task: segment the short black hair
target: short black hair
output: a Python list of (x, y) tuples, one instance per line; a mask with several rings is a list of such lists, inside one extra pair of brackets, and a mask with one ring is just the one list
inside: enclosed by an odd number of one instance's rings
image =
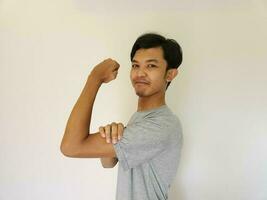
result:
[[(182, 62), (182, 50), (180, 45), (173, 39), (169, 39), (157, 33), (149, 32), (150, 33), (145, 33), (138, 37), (135, 42), (132, 48), (130, 56), (131, 60), (132, 61), (135, 54), (137, 50), (143, 48), (145, 49), (157, 47), (161, 47), (163, 51), (163, 56), (167, 63), (167, 66), (166, 71), (172, 68), (178, 68)], [(166, 89), (167, 91), (167, 89), (171, 82), (168, 82)]]

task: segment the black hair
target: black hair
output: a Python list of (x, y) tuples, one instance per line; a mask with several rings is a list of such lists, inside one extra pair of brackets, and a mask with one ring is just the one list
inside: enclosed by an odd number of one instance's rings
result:
[[(131, 52), (130, 56), (131, 60), (132, 61), (135, 54), (137, 50), (143, 48), (145, 49), (157, 47), (161, 47), (163, 51), (163, 56), (167, 63), (167, 66), (166, 71), (173, 68), (178, 68), (182, 62), (182, 50), (179, 44), (173, 39), (169, 39), (159, 34), (150, 32), (151, 33), (145, 33), (138, 37), (133, 46)], [(168, 82), (166, 89), (167, 91), (167, 89), (171, 82)]]

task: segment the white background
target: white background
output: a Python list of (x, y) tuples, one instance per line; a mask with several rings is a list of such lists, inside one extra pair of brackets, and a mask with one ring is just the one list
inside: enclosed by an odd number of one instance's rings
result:
[(137, 98), (130, 82), (130, 50), (136, 38), (144, 32), (153, 31), (178, 41), (183, 48), (184, 59), (177, 76), (168, 89), (166, 95), (166, 103), (179, 117), (183, 124), (184, 136), (184, 148), (178, 173), (170, 192), (170, 200), (267, 200), (267, 194), (267, 77), (267, 2), (263, 0), (211, 0), (195, 1), (191, 0), (173, 1), (148, 0), (144, 1), (129, 1), (50, 0), (46, 1), (34, 0), (0, 0), (0, 7), (0, 124), (0, 200), (60, 200), (85, 200), (92, 199), (115, 200), (117, 168), (103, 169), (99, 159), (86, 158), (82, 159), (64, 157), (61, 153), (59, 147), (70, 112), (82, 90), (88, 75), (94, 66), (106, 58), (110, 57), (118, 61), (121, 65), (117, 79), (101, 87), (96, 99), (93, 111), (91, 132), (97, 132), (99, 126), (114, 122), (127, 123), (131, 115), (137, 108)]

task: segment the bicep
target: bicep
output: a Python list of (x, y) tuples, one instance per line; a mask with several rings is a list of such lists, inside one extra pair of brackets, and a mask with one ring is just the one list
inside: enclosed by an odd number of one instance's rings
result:
[(99, 132), (95, 132), (97, 133), (89, 134), (87, 138), (82, 141), (80, 145), (79, 144), (75, 152), (75, 153), (72, 157), (88, 158), (92, 158), (111, 157), (116, 157), (116, 154), (112, 143), (106, 143), (106, 142), (105, 138), (101, 137), (100, 133)]

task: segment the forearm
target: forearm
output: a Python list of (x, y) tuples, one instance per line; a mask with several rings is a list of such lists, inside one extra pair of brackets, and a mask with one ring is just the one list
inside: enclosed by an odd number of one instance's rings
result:
[(72, 110), (66, 126), (64, 135), (61, 144), (61, 149), (64, 149), (68, 151), (73, 151), (75, 147), (81, 143), (90, 133), (90, 127), (92, 111), (94, 102), (98, 91), (102, 83), (97, 79), (95, 78), (90, 74), (87, 79), (86, 83), (77, 101)]

